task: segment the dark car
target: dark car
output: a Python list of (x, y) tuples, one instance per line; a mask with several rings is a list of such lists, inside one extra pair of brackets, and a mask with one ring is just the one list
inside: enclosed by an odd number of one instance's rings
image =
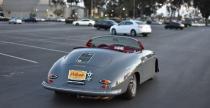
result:
[(37, 22), (36, 18), (32, 17), (30, 17), (22, 20), (25, 22), (30, 23), (36, 23)]
[(110, 18), (110, 20), (114, 20), (115, 22), (119, 23), (123, 20), (122, 19), (116, 18)]
[(9, 18), (0, 16), (0, 21), (9, 21), (10, 19)]
[(107, 30), (111, 28), (110, 27), (117, 24), (118, 23), (113, 20), (99, 20), (101, 21), (97, 21), (94, 26), (96, 28), (99, 30), (99, 29), (103, 29)]
[(165, 25), (165, 29), (182, 29), (180, 30), (184, 29), (185, 25), (184, 27), (184, 24), (177, 22), (170, 22)]
[(72, 24), (74, 22), (72, 21), (76, 21), (74, 19), (69, 17), (70, 18), (66, 18), (65, 21), (66, 24)]

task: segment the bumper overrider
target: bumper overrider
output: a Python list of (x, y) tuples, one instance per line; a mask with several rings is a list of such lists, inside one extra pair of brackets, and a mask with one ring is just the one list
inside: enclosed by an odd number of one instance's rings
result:
[(95, 91), (89, 90), (73, 89), (73, 88), (57, 87), (53, 86), (49, 84), (45, 81), (43, 81), (42, 84), (43, 87), (50, 90), (59, 91), (72, 93), (77, 94), (86, 95), (101, 96), (113, 96), (122, 94), (122, 90), (121, 89), (113, 90), (96, 90), (98, 91), (94, 90)]

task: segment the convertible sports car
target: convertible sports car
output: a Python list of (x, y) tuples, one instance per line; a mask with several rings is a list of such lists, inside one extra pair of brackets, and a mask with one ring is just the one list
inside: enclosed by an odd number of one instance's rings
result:
[(153, 78), (158, 71), (159, 73), (158, 60), (154, 52), (149, 50), (144, 50), (142, 43), (138, 40), (134, 38), (121, 36), (103, 36), (97, 37), (91, 39), (86, 43), (86, 47), (80, 47), (76, 48), (67, 55), (62, 57), (53, 65), (48, 74), (48, 78), (41, 83), (47, 89), (55, 91), (56, 94), (60, 94), (64, 92), (75, 94), (80, 97), (84, 97), (102, 99), (108, 99), (114, 96), (119, 95), (124, 95), (126, 99), (131, 99), (136, 96), (137, 88), (137, 84), (141, 84), (146, 81)]

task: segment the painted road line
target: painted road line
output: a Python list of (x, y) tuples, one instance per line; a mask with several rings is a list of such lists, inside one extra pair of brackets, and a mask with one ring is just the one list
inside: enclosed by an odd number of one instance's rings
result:
[(17, 43), (13, 42), (5, 41), (0, 41), (2, 43), (11, 44), (15, 45), (28, 47), (33, 48), (45, 50), (50, 51), (62, 53), (68, 53), (68, 52), (60, 50), (52, 49), (41, 47), (30, 45)]
[(6, 56), (12, 58), (18, 59), (23, 61), (27, 61), (28, 62), (37, 64), (39, 62), (31, 60), (19, 57), (7, 54), (3, 53), (0, 53), (0, 55)]

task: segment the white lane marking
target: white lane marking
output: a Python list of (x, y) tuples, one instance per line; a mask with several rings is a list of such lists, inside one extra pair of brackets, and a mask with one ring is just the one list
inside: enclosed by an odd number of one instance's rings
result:
[(28, 62), (37, 64), (39, 62), (31, 60), (19, 57), (7, 54), (3, 53), (0, 53), (0, 55), (1, 55), (13, 58), (18, 59), (23, 61), (27, 61)]
[(69, 53), (65, 51), (52, 49), (41, 47), (30, 45), (17, 43), (13, 42), (5, 41), (0, 41), (2, 43), (11, 44), (15, 45), (28, 47), (40, 49), (50, 51), (64, 53)]

